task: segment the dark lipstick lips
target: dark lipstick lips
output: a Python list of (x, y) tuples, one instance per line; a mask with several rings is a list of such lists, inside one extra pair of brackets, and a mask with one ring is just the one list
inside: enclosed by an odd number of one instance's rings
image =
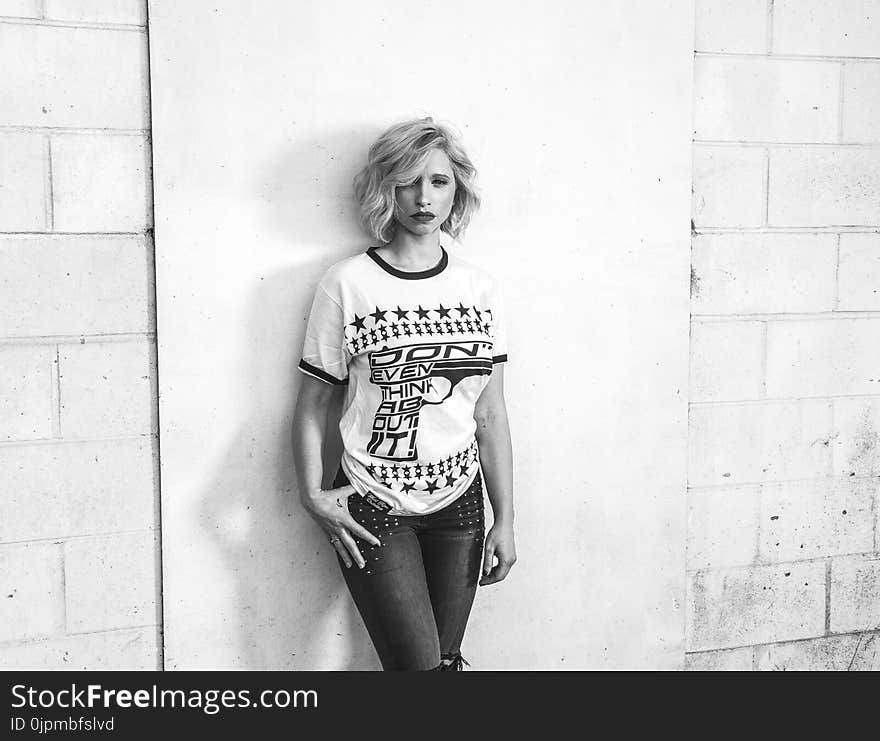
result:
[(410, 217), (419, 220), (430, 220), (436, 217), (432, 212), (417, 212), (413, 214)]

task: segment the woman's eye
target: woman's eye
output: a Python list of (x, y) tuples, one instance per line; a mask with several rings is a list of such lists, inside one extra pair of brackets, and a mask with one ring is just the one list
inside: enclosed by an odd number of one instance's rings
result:
[(432, 183), (436, 186), (440, 186), (447, 185), (448, 181), (444, 179), (435, 179)]

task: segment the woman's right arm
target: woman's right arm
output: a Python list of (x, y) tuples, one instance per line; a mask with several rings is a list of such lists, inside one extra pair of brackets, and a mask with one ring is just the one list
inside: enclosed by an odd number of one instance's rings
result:
[(348, 510), (346, 499), (356, 491), (350, 484), (336, 489), (322, 490), (321, 481), (323, 472), (322, 455), (322, 445), (325, 433), (327, 407), (331, 400), (336, 387), (303, 373), (293, 419), (293, 454), (301, 501), (305, 509), (325, 531), (347, 567), (351, 566), (352, 560), (362, 568), (365, 562), (351, 533), (353, 532), (363, 539), (376, 545), (382, 545), (378, 539), (353, 519)]

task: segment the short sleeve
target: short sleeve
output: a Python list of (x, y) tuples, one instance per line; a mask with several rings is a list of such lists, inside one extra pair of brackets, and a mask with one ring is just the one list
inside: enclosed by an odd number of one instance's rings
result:
[(322, 282), (317, 287), (308, 321), (299, 368), (303, 372), (330, 384), (345, 384), (348, 380), (348, 373), (345, 342), (345, 329), (342, 306), (327, 291)]
[(508, 361), (508, 354), (504, 298), (499, 286), (494, 282), (490, 294), (491, 332), (493, 342), (492, 359), (494, 364)]

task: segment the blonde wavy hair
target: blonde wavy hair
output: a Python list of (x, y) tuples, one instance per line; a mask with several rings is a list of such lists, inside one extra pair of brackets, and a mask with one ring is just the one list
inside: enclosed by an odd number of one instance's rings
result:
[(449, 157), (454, 175), (456, 186), (451, 213), (440, 229), (456, 239), (464, 233), (471, 218), (480, 206), (480, 198), (475, 187), (476, 170), (463, 148), (456, 134), (447, 126), (436, 122), (430, 117), (398, 123), (387, 130), (370, 146), (367, 163), (354, 179), (354, 189), (359, 205), (361, 223), (371, 236), (383, 243), (391, 242), (397, 224), (394, 216), (396, 187), (410, 184), (418, 177), (430, 152), (435, 148), (443, 151)]

